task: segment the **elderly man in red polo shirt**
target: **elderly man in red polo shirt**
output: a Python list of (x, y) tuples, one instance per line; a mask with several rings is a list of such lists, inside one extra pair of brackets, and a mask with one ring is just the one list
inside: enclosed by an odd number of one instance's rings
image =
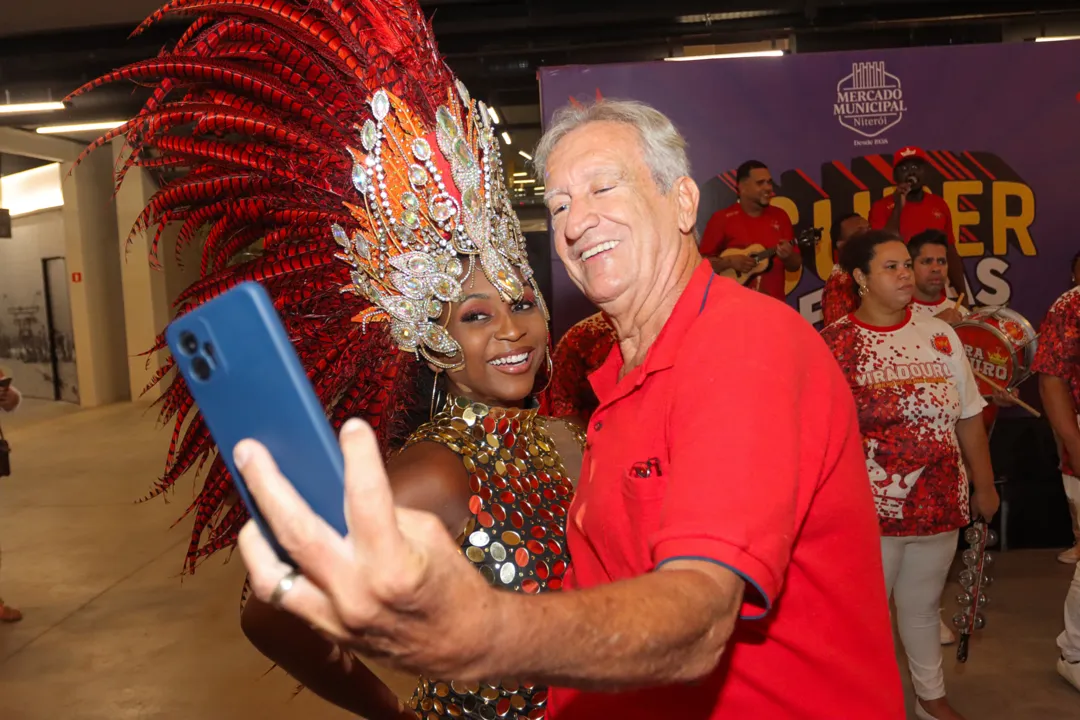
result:
[(572, 279), (613, 321), (619, 344), (591, 379), (600, 403), (590, 420), (583, 473), (564, 529), (573, 564), (563, 591), (532, 596), (495, 590), (472, 569), (439, 520), (424, 513), (394, 508), (372, 432), (360, 423), (343, 434), (350, 536), (342, 539), (300, 504), (261, 446), (238, 445), (239, 464), (261, 508), (303, 574), (297, 581), (254, 526), (245, 527), (239, 543), (257, 595), (303, 617), (348, 646), (391, 665), (468, 683), (510, 678), (551, 686), (546, 719), (810, 720), (902, 720), (904, 707), (885, 594), (878, 528), (853, 399), (841, 370), (813, 327), (787, 306), (718, 276), (698, 252), (694, 231), (699, 189), (691, 178), (683, 140), (666, 115), (637, 102), (602, 101), (557, 112), (534, 155), (553, 223), (555, 246)]
[(955, 247), (956, 242), (950, 208), (941, 197), (928, 193), (924, 188), (925, 178), (930, 162), (929, 156), (921, 148), (910, 146), (901, 149), (894, 156), (893, 176), (896, 188), (893, 194), (880, 199), (873, 204), (869, 216), (870, 227), (874, 229), (888, 229), (900, 235), (905, 241), (909, 241), (916, 235), (927, 230), (943, 231), (948, 239), (948, 277), (950, 283), (957, 293), (966, 292), (966, 282), (962, 261)]

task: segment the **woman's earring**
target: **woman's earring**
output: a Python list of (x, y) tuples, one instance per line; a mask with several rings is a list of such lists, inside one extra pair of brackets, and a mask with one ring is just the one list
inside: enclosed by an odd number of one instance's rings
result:
[(439, 375), (441, 374), (441, 371), (436, 371), (434, 375), (429, 413), (429, 420), (433, 419), (436, 412), (436, 400), (438, 388)]
[(544, 386), (532, 394), (539, 396), (550, 387), (553, 377), (553, 362), (551, 355), (550, 348), (546, 348), (546, 353), (547, 375), (547, 380)]
[(868, 291), (867, 287), (865, 285), (861, 285), (859, 288), (858, 293), (860, 297), (865, 297)]

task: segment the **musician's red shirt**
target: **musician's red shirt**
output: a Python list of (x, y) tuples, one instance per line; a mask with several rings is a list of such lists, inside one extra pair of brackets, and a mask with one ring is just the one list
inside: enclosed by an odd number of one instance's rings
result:
[[(1080, 412), (1080, 287), (1076, 287), (1061, 295), (1050, 308), (1040, 327), (1038, 345), (1032, 368), (1036, 372), (1058, 377), (1067, 381), (1076, 408)], [(1066, 452), (1062, 447), (1062, 473), (1077, 476), (1077, 472)]]
[[(899, 232), (906, 243), (915, 235), (929, 229), (938, 230), (946, 234), (950, 245), (955, 244), (955, 239), (950, 209), (945, 201), (939, 196), (924, 191), (922, 201), (907, 200), (901, 213)], [(869, 223), (872, 229), (883, 229), (892, 215), (895, 205), (895, 198), (891, 195), (880, 199), (872, 205), (869, 216)]]
[(824, 286), (821, 303), (824, 325), (827, 326), (854, 311), (858, 308), (857, 297), (854, 292), (854, 282), (838, 263), (832, 271)]
[(618, 693), (593, 693), (551, 688), (548, 720), (624, 719), (733, 720), (832, 720), (840, 716), (862, 720), (902, 720), (904, 709), (882, 573), (878, 525), (867, 479), (855, 409), (847, 383), (819, 335), (795, 311), (716, 275), (702, 262), (642, 364), (620, 377), (624, 359), (616, 350), (590, 378), (601, 403), (590, 421), (582, 474), (567, 518), (566, 537), (573, 564), (565, 582), (567, 588), (584, 589), (645, 575), (671, 560), (692, 558), (721, 565), (744, 578), (747, 587), (741, 616), (717, 670), (697, 682)]
[[(759, 217), (751, 217), (737, 201), (732, 206), (714, 213), (706, 226), (700, 245), (700, 253), (707, 257), (718, 255), (725, 250), (744, 248), (759, 244), (766, 249), (773, 248), (783, 240), (791, 241), (794, 237), (791, 221), (782, 209), (769, 205)], [(770, 268), (760, 276), (760, 286), (755, 287), (756, 278), (747, 285), (783, 301), (785, 295), (785, 271), (781, 260), (774, 256)]]

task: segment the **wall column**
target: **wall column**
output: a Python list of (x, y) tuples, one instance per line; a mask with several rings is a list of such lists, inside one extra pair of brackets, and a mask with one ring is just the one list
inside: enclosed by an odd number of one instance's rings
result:
[[(150, 356), (141, 355), (153, 347), (156, 339), (171, 319), (170, 302), (165, 273), (151, 265), (149, 252), (157, 226), (152, 226), (127, 240), (131, 228), (158, 188), (155, 179), (143, 169), (133, 167), (129, 170), (115, 200), (115, 227), (114, 241), (121, 252), (120, 266), (124, 307), (124, 331), (128, 350), (127, 365), (130, 398), (139, 398), (152, 377), (164, 363), (168, 352), (157, 352)], [(169, 226), (163, 234), (158, 250), (162, 264), (172, 262), (173, 238), (179, 228)], [(111, 156), (118, 167), (121, 163), (121, 153), (126, 157), (122, 138), (113, 141)], [(143, 397), (157, 399), (166, 385), (159, 383)], [(104, 148), (101, 155), (109, 156)]]
[(93, 407), (130, 399), (128, 379), (127, 345), (124, 332), (124, 301), (121, 282), (119, 245), (117, 241), (116, 216), (112, 202), (112, 158), (109, 152), (96, 152), (76, 168), (70, 160), (61, 165), (64, 201), (63, 213), (67, 270), (70, 274), (70, 295), (80, 397), (80, 404), (85, 407)]

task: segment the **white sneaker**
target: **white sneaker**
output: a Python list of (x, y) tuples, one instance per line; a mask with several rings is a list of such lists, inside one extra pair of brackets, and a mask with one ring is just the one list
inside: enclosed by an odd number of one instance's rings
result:
[(1075, 564), (1080, 562), (1080, 543), (1058, 554), (1057, 559), (1060, 562), (1066, 564)]
[(1058, 674), (1071, 684), (1078, 690), (1080, 690), (1080, 662), (1068, 662), (1063, 657), (1059, 657), (1057, 664), (1057, 668)]
[(939, 625), (940, 645), (953, 645), (958, 639), (952, 629), (947, 626), (943, 619), (939, 619)]

